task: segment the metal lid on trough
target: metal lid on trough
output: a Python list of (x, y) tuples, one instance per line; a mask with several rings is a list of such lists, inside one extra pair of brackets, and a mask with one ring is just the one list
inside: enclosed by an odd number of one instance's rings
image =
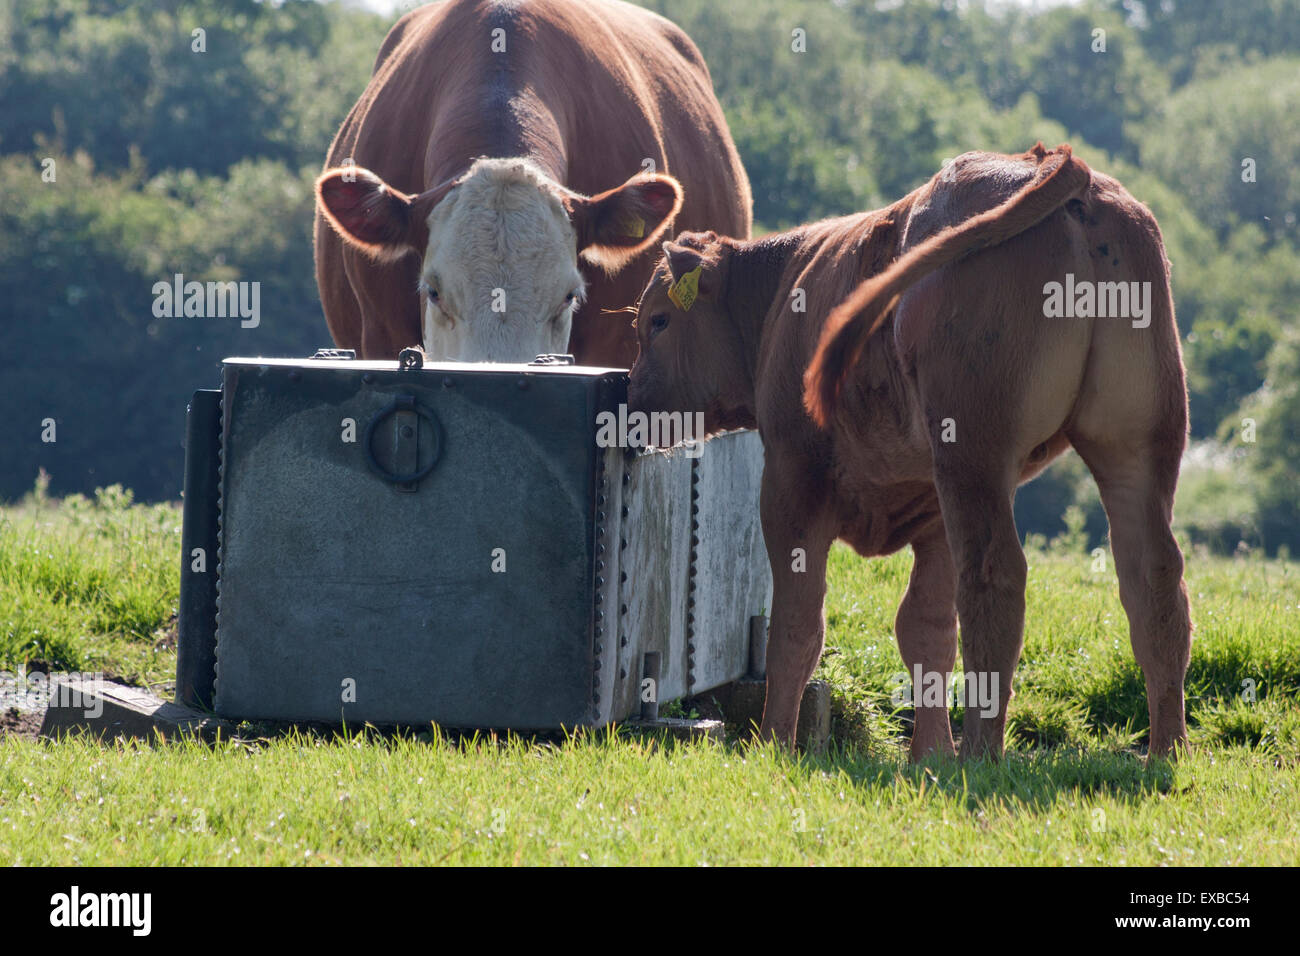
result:
[[(597, 377), (610, 374), (626, 375), (629, 369), (621, 368), (560, 364), (424, 362), (422, 366), (408, 371), (443, 374), (473, 372), (508, 374), (570, 375), (584, 377)], [(398, 360), (375, 360), (324, 358), (228, 357), (222, 361), (225, 366), (259, 366), (285, 368), (337, 368), (341, 366), (362, 371), (377, 371), (390, 372), (402, 370)]]

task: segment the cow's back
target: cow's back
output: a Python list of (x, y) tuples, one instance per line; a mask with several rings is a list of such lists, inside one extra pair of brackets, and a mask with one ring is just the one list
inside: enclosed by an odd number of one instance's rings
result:
[[(615, 187), (653, 162), (655, 171), (676, 176), (686, 195), (675, 229), (711, 229), (746, 238), (751, 228), (751, 194), (699, 51), (679, 28), (659, 16), (617, 0), (536, 0), (526, 3), (450, 0), (415, 10), (399, 20), (382, 45), (371, 81), (343, 124), (330, 150), (326, 167), (355, 162), (407, 193), (417, 193), (464, 172), (475, 158), (528, 155), (560, 184), (588, 196)], [(328, 322), (338, 344), (376, 356), (419, 341), (419, 306), (414, 294), (419, 264), (416, 255), (382, 266), (342, 244), (317, 211), (317, 273)], [(601, 315), (604, 311), (634, 304), (653, 268), (654, 256), (647, 252), (614, 277), (584, 266), (589, 287), (588, 302), (575, 318), (571, 347), (583, 361), (630, 365), (636, 351), (629, 318)], [(384, 335), (367, 331), (368, 346), (359, 340), (362, 322), (386, 324)]]

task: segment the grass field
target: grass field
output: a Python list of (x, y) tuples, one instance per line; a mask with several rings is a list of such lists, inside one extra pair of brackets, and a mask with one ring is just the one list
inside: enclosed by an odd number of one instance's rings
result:
[[(828, 648), (819, 674), (834, 686), (835, 741), (826, 755), (794, 757), (750, 744), (679, 743), (615, 732), (585, 733), (567, 739), (449, 738), (434, 731), (405, 739), (355, 732), (344, 738), (297, 735), (206, 745), (187, 741), (148, 745), (0, 738), (0, 864), (496, 863), (647, 864), (1297, 864), (1300, 853), (1300, 564), (1189, 554), (1187, 577), (1197, 629), (1187, 687), (1193, 752), (1179, 763), (1143, 765), (1146, 705), (1108, 555), (1102, 568), (1073, 541), (1031, 550), (1026, 641), (1009, 716), (1009, 754), (1002, 764), (937, 762), (912, 768), (903, 759), (909, 713), (889, 703), (901, 666), (891, 621), (911, 565), (910, 553), (867, 562), (838, 546), (831, 560)], [(45, 500), (38, 490), (24, 505), (0, 510), (0, 670), (16, 671), (33, 659), (64, 670), (102, 671), (164, 691), (174, 671), (180, 511), (175, 506), (137, 506), (115, 489), (87, 499)]]

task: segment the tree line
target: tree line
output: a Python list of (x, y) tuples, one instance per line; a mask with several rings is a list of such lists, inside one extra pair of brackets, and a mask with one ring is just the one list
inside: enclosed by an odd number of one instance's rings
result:
[[(1101, 0), (1046, 10), (929, 0), (830, 3), (811, 0), (645, 0), (644, 5), (682, 25), (704, 54), (754, 188), (757, 228), (772, 229), (886, 204), (923, 182), (947, 159), (972, 148), (1018, 153), (1036, 142), (1068, 142), (1094, 168), (1115, 176), (1155, 212), (1167, 244), (1189, 378), (1193, 448), (1185, 466), (1177, 513), (1183, 534), (1214, 549), (1300, 547), (1300, 170), (1300, 0), (1263, 0), (1225, 5), (1209, 0)], [(120, 482), (145, 499), (176, 498), (180, 488), (184, 405), (194, 387), (215, 387), (220, 358), (234, 354), (304, 355), (329, 342), (316, 293), (311, 256), (312, 186), (334, 132), (365, 84), (391, 17), (313, 0), (3, 0), (0, 11), (0, 377), (0, 498), (18, 498), (45, 468), (56, 494)], [(1068, 534), (1066, 511), (1095, 542), (1105, 534), (1104, 514), (1082, 464), (1072, 457), (1018, 494), (1017, 518), (1021, 533)], [(252, 329), (236, 320), (157, 316), (153, 288), (177, 275), (200, 282), (257, 281), (263, 319)], [(41, 440), (52, 419), (57, 439)]]

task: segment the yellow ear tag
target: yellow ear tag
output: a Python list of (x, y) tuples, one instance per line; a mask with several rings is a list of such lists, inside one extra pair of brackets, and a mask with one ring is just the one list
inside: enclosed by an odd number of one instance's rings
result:
[(698, 297), (698, 286), (703, 266), (698, 266), (685, 274), (669, 288), (668, 295), (672, 302), (683, 311), (689, 311)]
[(645, 232), (645, 221), (640, 217), (631, 213), (627, 213), (620, 220), (619, 225), (623, 235), (628, 238), (639, 239), (644, 238)]

